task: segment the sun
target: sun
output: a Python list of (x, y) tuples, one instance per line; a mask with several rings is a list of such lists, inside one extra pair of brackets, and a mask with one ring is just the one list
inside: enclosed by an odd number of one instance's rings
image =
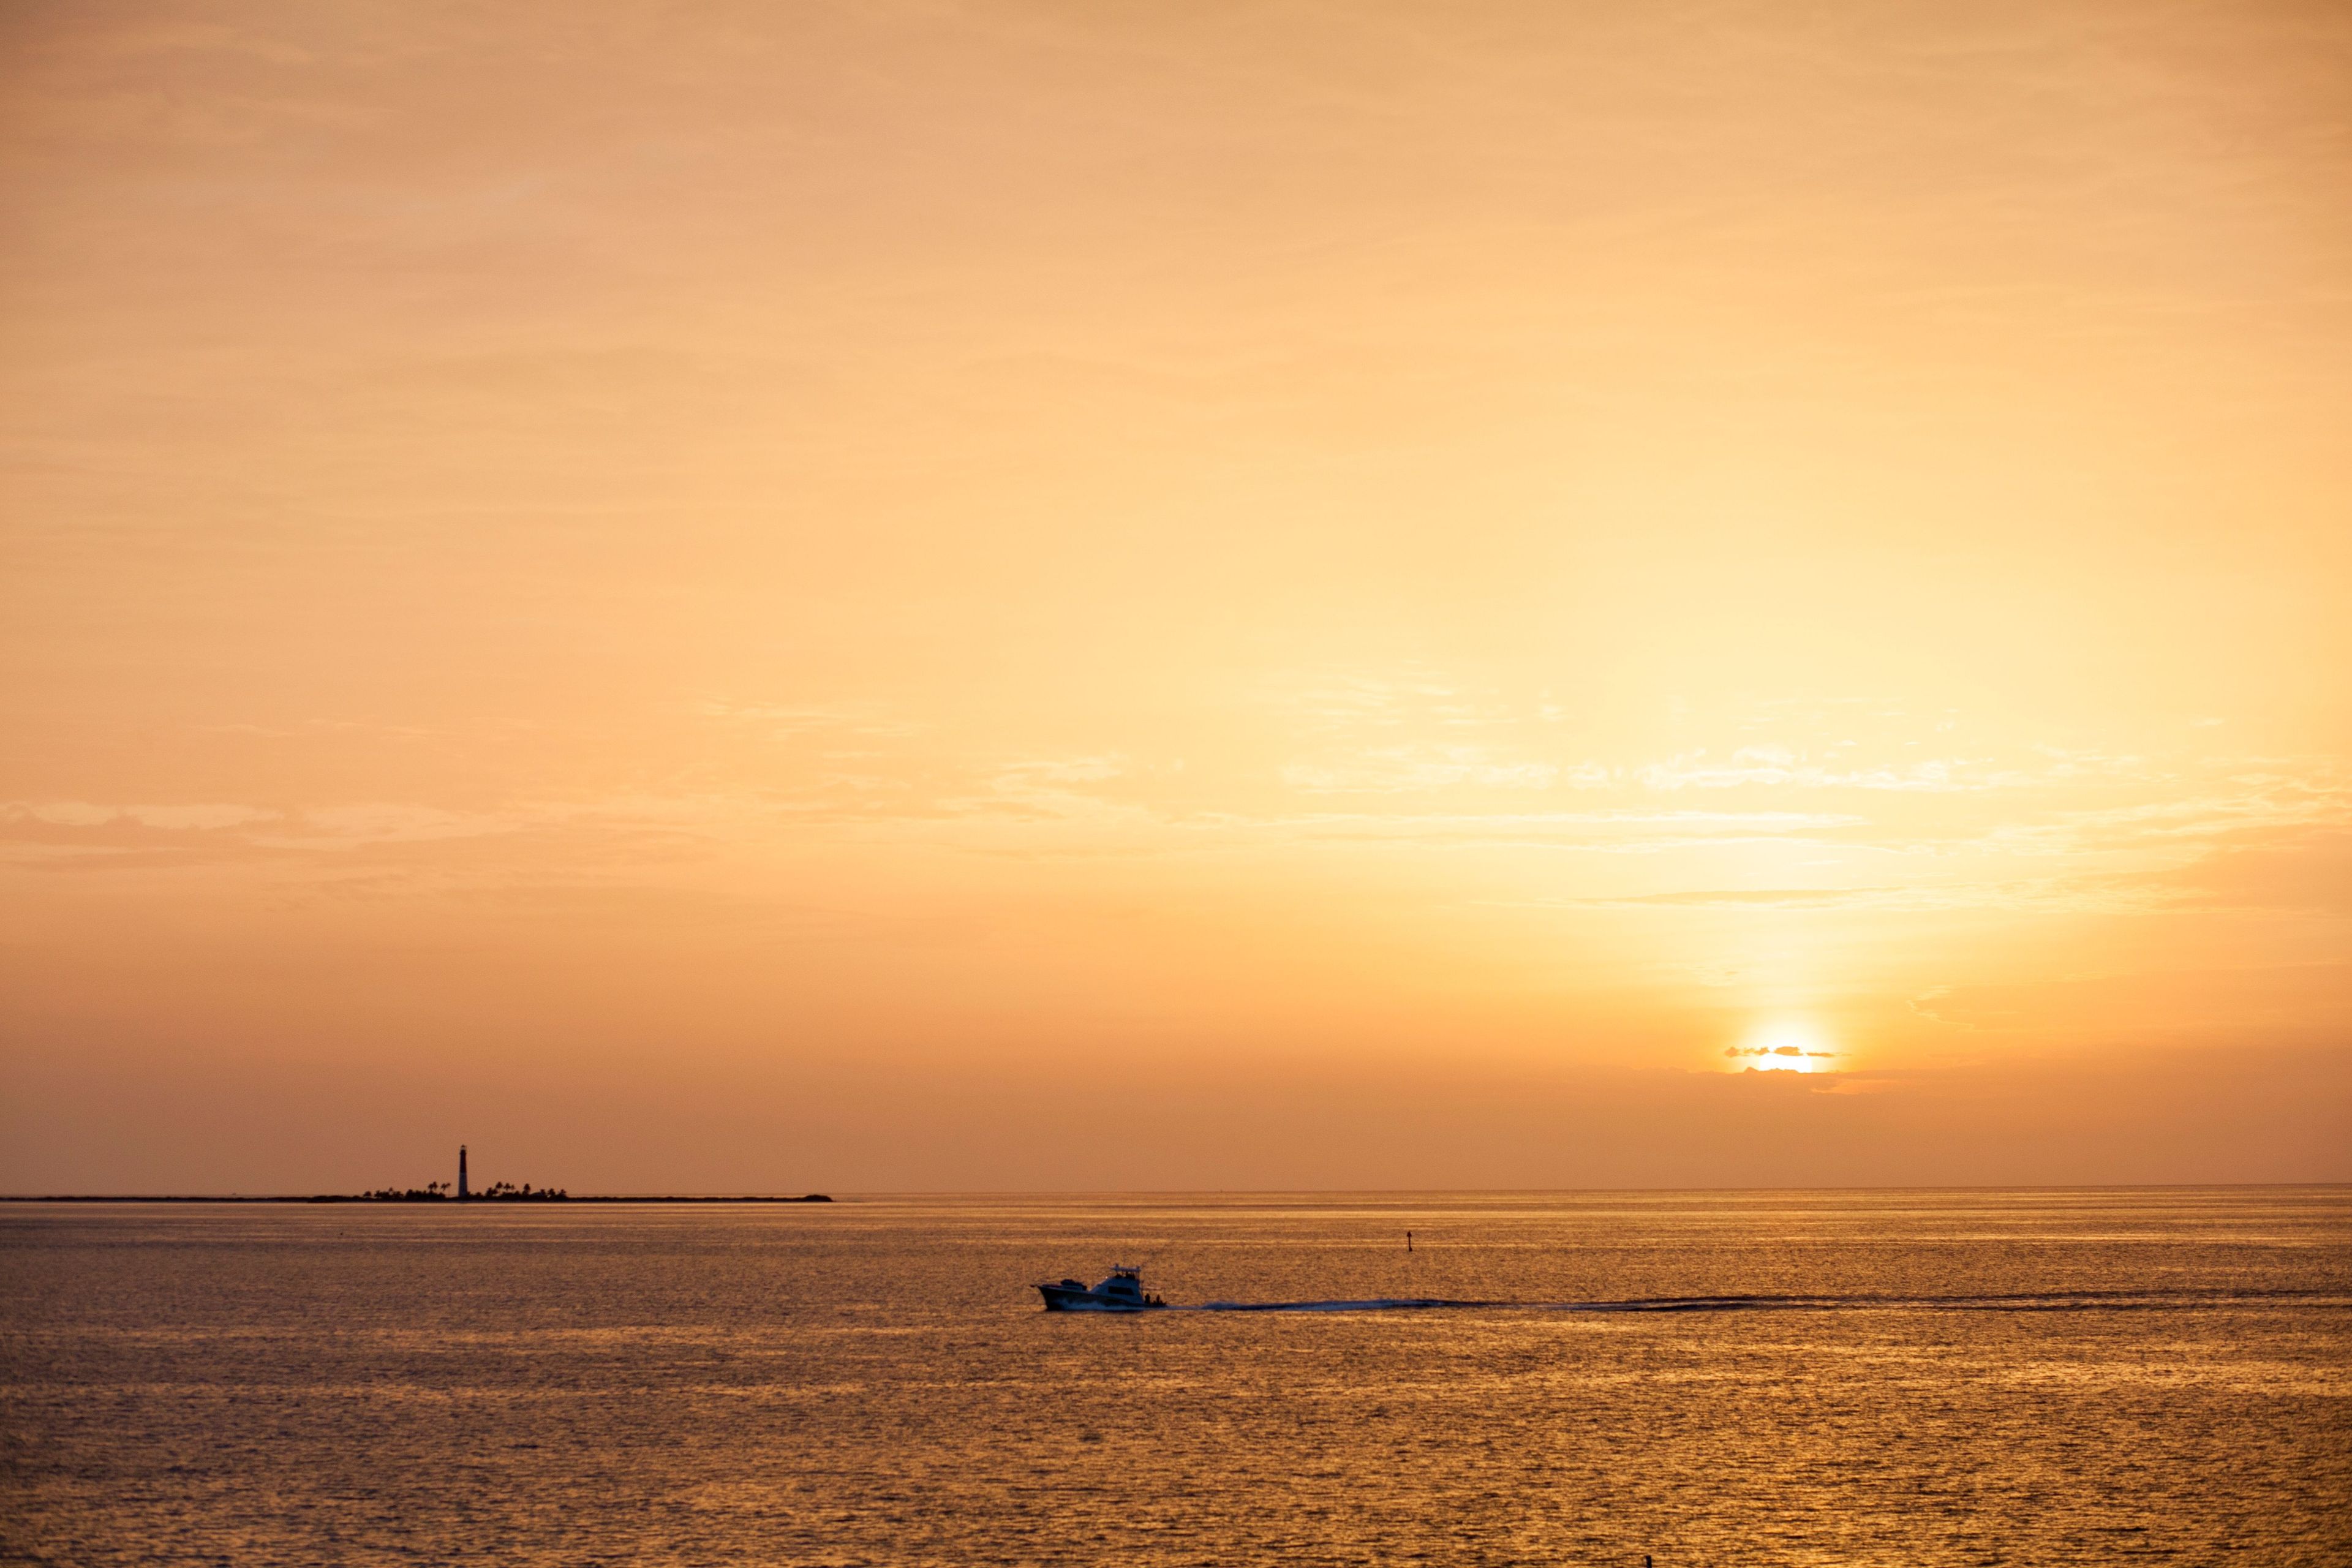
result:
[(1806, 1073), (1819, 1070), (1834, 1054), (1819, 1027), (1806, 1021), (1781, 1019), (1761, 1023), (1750, 1028), (1740, 1043), (1726, 1050), (1732, 1069)]

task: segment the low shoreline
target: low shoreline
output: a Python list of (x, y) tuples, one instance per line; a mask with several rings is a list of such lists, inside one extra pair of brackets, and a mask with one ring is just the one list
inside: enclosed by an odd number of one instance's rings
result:
[(364, 1194), (203, 1195), (199, 1194), (114, 1195), (95, 1194), (0, 1195), (2, 1203), (146, 1204), (362, 1204), (447, 1207), (506, 1206), (562, 1206), (568, 1205), (718, 1204), (753, 1205), (831, 1203), (836, 1201), (828, 1194), (811, 1194), (799, 1195), (585, 1195), (553, 1198), (527, 1197), (413, 1199), (372, 1197)]

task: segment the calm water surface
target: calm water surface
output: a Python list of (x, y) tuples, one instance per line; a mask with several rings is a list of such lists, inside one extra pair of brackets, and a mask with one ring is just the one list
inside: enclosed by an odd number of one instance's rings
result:
[[(2187, 1191), (859, 1201), (788, 1208), (5, 1206), (0, 1216), (0, 1555), (51, 1563), (2352, 1563), (2352, 1191), (2224, 1189)], [(1436, 1299), (1538, 1305), (1049, 1317), (1027, 1285), (1132, 1260), (1171, 1302), (1299, 1303)]]

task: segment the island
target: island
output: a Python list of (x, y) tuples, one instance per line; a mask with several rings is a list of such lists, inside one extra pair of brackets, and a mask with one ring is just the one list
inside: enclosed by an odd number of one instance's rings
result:
[(470, 1186), (467, 1146), (459, 1146), (456, 1182), (435, 1181), (419, 1187), (387, 1186), (357, 1194), (278, 1194), (16, 1195), (0, 1196), (0, 1201), (102, 1203), (395, 1203), (399, 1204), (551, 1203), (616, 1204), (803, 1204), (834, 1202), (828, 1194), (766, 1195), (599, 1194), (573, 1197), (566, 1189), (499, 1181), (479, 1191)]
[(503, 1194), (495, 1188), (488, 1192), (470, 1194), (462, 1198), (444, 1190), (387, 1188), (362, 1194), (0, 1194), (0, 1203), (152, 1204), (155, 1203), (264, 1204), (446, 1203), (458, 1207), (484, 1202), (562, 1202), (577, 1205), (621, 1205), (698, 1204), (736, 1205), (830, 1204), (837, 1201), (828, 1194), (569, 1194), (561, 1190), (531, 1189), (527, 1194), (520, 1189)]

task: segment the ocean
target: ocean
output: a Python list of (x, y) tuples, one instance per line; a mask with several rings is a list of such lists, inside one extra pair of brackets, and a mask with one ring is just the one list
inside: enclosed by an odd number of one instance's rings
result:
[[(1604, 1563), (1622, 1564), (2352, 1563), (2352, 1189), (2230, 1189), (843, 1199), (828, 1206), (0, 1205), (0, 1552), (10, 1562), (107, 1564)], [(1107, 1316), (1041, 1312), (1033, 1282), (1101, 1275), (1130, 1262), (1168, 1302), (1266, 1308)]]

